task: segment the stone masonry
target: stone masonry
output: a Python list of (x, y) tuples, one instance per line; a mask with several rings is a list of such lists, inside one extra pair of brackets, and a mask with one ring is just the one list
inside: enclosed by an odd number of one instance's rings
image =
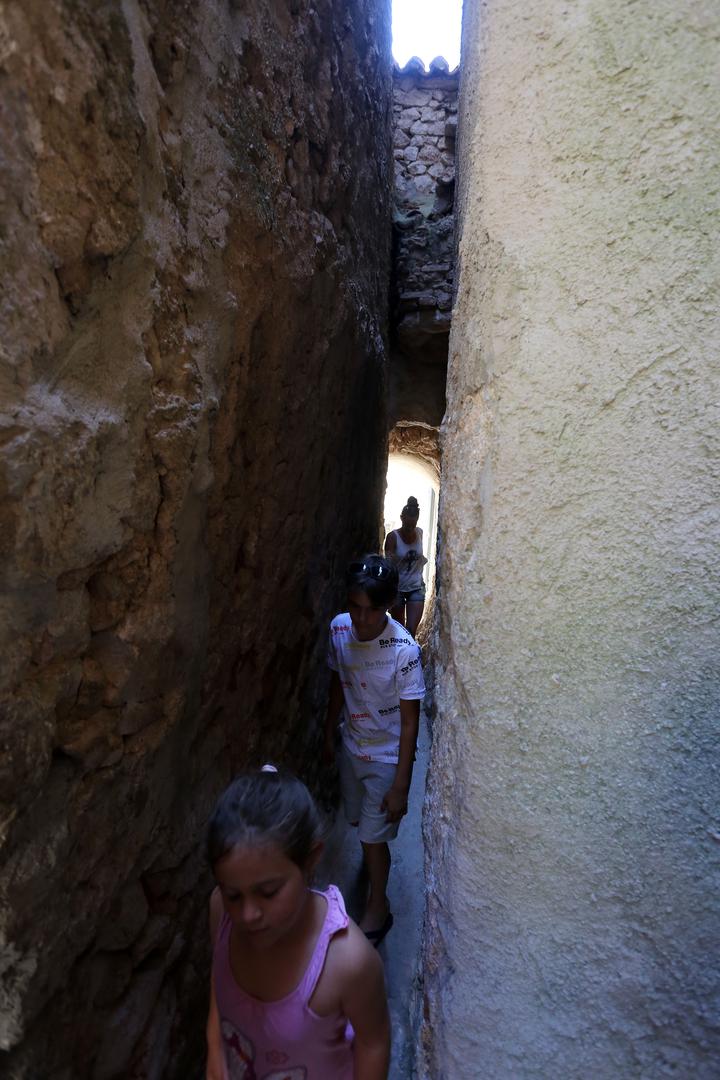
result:
[(444, 411), (447, 352), (453, 294), (455, 153), (458, 71), (449, 72), (447, 62), (441, 56), (432, 62), (428, 72), (416, 57), (394, 73), (394, 121), (395, 190), (391, 356), (391, 422), (439, 427)]

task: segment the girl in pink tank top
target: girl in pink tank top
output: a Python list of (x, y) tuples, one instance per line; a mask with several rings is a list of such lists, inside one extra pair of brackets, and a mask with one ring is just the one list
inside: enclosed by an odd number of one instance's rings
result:
[(218, 884), (211, 899), (210, 924), (214, 944), (208, 1036), (207, 1080), (353, 1080), (386, 1080), (389, 1058), (389, 1027), (383, 971), (378, 954), (346, 913), (341, 893), (333, 886), (323, 893), (309, 889), (309, 879), (322, 851), (320, 816), (306, 787), (296, 778), (265, 766), (261, 772), (241, 774), (221, 797), (212, 816), (208, 832), (208, 857)]

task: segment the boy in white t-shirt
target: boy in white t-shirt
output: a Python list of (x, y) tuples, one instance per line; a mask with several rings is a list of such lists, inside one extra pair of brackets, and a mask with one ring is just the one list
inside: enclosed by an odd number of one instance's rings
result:
[(342, 796), (347, 820), (358, 827), (370, 884), (368, 902), (360, 926), (372, 942), (378, 946), (393, 924), (386, 892), (391, 860), (388, 841), (396, 836), (401, 818), (406, 812), (418, 731), (420, 703), (425, 693), (419, 647), (407, 630), (386, 613), (396, 598), (399, 578), (394, 564), (378, 555), (368, 555), (361, 561), (350, 565), (346, 579), (348, 591), (348, 612), (337, 616), (330, 625), (328, 663), (332, 671), (325, 740), (325, 761), (331, 761), (335, 753), (335, 733), (342, 713), (342, 741), (339, 764)]

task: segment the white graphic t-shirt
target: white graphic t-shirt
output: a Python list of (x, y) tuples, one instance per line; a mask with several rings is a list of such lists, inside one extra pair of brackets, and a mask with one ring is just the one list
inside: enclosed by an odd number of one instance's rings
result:
[(426, 693), (420, 658), (420, 648), (405, 628), (388, 616), (386, 627), (376, 639), (360, 642), (355, 635), (349, 613), (343, 613), (333, 619), (329, 632), (328, 666), (339, 675), (344, 695), (344, 706), (342, 734), (344, 744), (350, 753), (365, 760), (397, 763), (400, 737), (400, 700), (421, 700)]

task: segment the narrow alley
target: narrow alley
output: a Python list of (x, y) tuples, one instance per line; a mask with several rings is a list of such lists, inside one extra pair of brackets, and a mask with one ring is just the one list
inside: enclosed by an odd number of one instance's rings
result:
[[(389, 1080), (407, 1080), (414, 1074), (419, 998), (421, 994), (421, 943), (425, 896), (422, 833), (422, 814), (429, 747), (428, 716), (423, 711), (408, 812), (392, 850), (393, 862), (390, 880), (390, 900), (395, 922), (380, 948), (385, 967), (392, 1026), (392, 1056)], [(362, 861), (354, 830), (339, 815), (328, 839), (326, 857), (317, 874), (318, 888), (334, 882), (340, 887), (347, 901), (349, 913), (357, 920), (361, 916), (365, 898), (366, 880), (362, 872)]]
[[(257, 919), (253, 932), (298, 931), (294, 954), (268, 967), (288, 998), (311, 928), (320, 979), (326, 926), (304, 874), (320, 851), (307, 825), (303, 859), (275, 840), (264, 845), (275, 876), (244, 879), (251, 835), (225, 829), (217, 858), (206, 855), (208, 819), (238, 771), (272, 761), (298, 774), (325, 810), (338, 811), (328, 701), (327, 639), (331, 620), (345, 610), (348, 566), (361, 559), (363, 618), (383, 621), (389, 608), (428, 604), (419, 634), (433, 698), (425, 702), (409, 812), (394, 846), (389, 899), (395, 922), (375, 953), (363, 936), (341, 986), (360, 986), (371, 1037), (358, 1039), (337, 985), (316, 1018), (329, 1054), (342, 1042), (344, 1075), (363, 1051), (383, 1074), (388, 1050), (379, 953), (384, 963), (392, 1020), (391, 1080), (717, 1080), (720, 1070), (718, 926), (720, 566), (720, 269), (718, 19), (712, 0), (582, 0), (560, 5), (533, 0), (3, 0), (0, 20), (0, 1077), (16, 1080), (216, 1080), (233, 1045), (235, 1080), (325, 1080), (272, 1045), (255, 1069), (253, 1045), (211, 996), (208, 905), (223, 858), (232, 866), (221, 897)], [(405, 635), (392, 689), (392, 815), (403, 814), (418, 693), (403, 698), (397, 672), (420, 672), (417, 643)], [(339, 884), (357, 918), (364, 902), (357, 839), (337, 817), (317, 878)], [(425, 549), (388, 549), (428, 567), (408, 588), (372, 555), (407, 518), (425, 533)], [(227, 988), (240, 961), (255, 1003), (280, 1004), (216, 910)], [(287, 885), (297, 905), (268, 926), (259, 921)], [(421, 27), (427, 46), (401, 48), (401, 27)], [(440, 45), (462, 21), (459, 59)], [(310, 821), (308, 791), (289, 778)], [(216, 1051), (208, 1066), (208, 999)], [(384, 895), (372, 913), (389, 926)]]

